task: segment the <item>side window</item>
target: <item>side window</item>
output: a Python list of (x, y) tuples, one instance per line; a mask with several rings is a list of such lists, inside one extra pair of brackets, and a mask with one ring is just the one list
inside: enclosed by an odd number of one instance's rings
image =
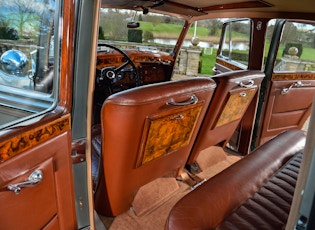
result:
[(265, 69), (265, 67), (266, 63), (272, 39), (273, 33), (274, 33), (275, 25), (277, 21), (277, 19), (271, 19), (268, 23), (266, 33), (265, 39), (264, 56), (263, 65)]
[(277, 59), (274, 68), (274, 72), (292, 72), (290, 71), (299, 72), (310, 72), (315, 71), (315, 25), (299, 22), (295, 22), (287, 21), (284, 26), (282, 31), (282, 35), (277, 55)]
[(222, 38), (223, 40), (221, 49), (219, 55), (228, 61), (235, 62), (239, 65), (241, 65), (243, 69), (248, 66), (249, 48), (250, 44), (251, 26), (251, 21), (248, 19), (243, 19), (239, 20), (231, 21), (225, 23), (223, 28), (224, 33)]
[(54, 68), (56, 60), (54, 60), (54, 34), (55, 0), (18, 0), (14, 1), (1, 1), (0, 10), (0, 129), (11, 125), (28, 118), (36, 116), (52, 108), (55, 103), (55, 93), (57, 89), (54, 89), (53, 82), (56, 78), (54, 72)]
[(181, 50), (176, 62), (174, 74), (172, 79), (178, 79), (189, 76), (205, 75), (210, 76), (214, 75), (213, 68), (215, 65), (216, 57), (220, 41), (220, 37), (223, 23), (223, 21), (228, 19), (207, 19), (203, 20), (195, 21), (191, 26), (188, 32), (185, 37), (184, 41), (182, 45)]

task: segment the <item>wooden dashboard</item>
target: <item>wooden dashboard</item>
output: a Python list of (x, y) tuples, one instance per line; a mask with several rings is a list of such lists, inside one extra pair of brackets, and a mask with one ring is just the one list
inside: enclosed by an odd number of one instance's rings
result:
[[(140, 76), (140, 84), (142, 85), (165, 81), (170, 80), (171, 76), (171, 72), (174, 62), (174, 58), (170, 54), (162, 52), (152, 51), (130, 50), (124, 50), (123, 52), (128, 55), (134, 64)], [(101, 69), (105, 67), (110, 67), (114, 66), (117, 67), (122, 65), (126, 61), (123, 55), (116, 51), (111, 51), (109, 52), (103, 51), (98, 53), (97, 58), (97, 62), (96, 69)], [(116, 84), (128, 83), (128, 77), (126, 77)]]

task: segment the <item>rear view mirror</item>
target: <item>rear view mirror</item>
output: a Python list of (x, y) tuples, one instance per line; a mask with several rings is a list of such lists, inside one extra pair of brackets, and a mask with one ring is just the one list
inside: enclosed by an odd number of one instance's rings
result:
[(140, 23), (138, 22), (128, 22), (127, 24), (127, 28), (131, 28), (131, 29), (135, 28), (139, 28), (140, 27)]

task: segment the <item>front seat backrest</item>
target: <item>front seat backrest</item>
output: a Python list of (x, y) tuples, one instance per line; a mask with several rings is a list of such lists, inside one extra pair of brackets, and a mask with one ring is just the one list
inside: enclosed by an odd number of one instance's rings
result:
[(95, 195), (95, 207), (98, 212), (107, 216), (111, 215), (115, 216), (128, 210), (138, 189), (142, 186), (155, 179), (170, 173), (176, 177), (183, 169), (204, 116), (216, 85), (214, 81), (208, 78), (196, 78), (185, 80), (153, 84), (136, 88), (112, 95), (104, 102), (101, 113), (102, 145), (102, 164), (99, 182)]
[(220, 144), (223, 148), (228, 142), (237, 128), (246, 110), (256, 94), (260, 87), (261, 82), (265, 75), (260, 71), (253, 71), (245, 70), (247, 71), (228, 72), (230, 73), (221, 74), (213, 77), (217, 85), (216, 89), (207, 112), (203, 123), (192, 150), (192, 152), (187, 163), (191, 166), (192, 171), (198, 171), (198, 165), (195, 164), (198, 156), (201, 151), (211, 146), (214, 146)]

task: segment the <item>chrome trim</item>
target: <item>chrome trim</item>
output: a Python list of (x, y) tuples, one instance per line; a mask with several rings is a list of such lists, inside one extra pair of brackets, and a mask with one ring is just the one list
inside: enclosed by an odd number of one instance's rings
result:
[(174, 101), (172, 98), (168, 103), (167, 101), (166, 105), (175, 106), (182, 106), (193, 105), (197, 103), (198, 102), (198, 98), (194, 95), (192, 95), (188, 101), (180, 102), (174, 102)]
[(11, 184), (7, 186), (7, 189), (14, 192), (17, 196), (19, 194), (22, 188), (33, 186), (37, 184), (42, 181), (43, 177), (43, 173), (41, 170), (37, 169), (38, 170), (33, 171), (29, 176), (27, 181), (22, 182), (14, 184)]
[(285, 95), (286, 94), (294, 87), (298, 88), (300, 87), (304, 87), (311, 86), (311, 83), (309, 83), (305, 84), (300, 81), (298, 81), (293, 83), (287, 88), (283, 88), (281, 91), (281, 95)]
[(239, 86), (245, 88), (252, 88), (254, 85), (254, 81), (250, 79), (243, 82), (242, 80), (239, 84)]

